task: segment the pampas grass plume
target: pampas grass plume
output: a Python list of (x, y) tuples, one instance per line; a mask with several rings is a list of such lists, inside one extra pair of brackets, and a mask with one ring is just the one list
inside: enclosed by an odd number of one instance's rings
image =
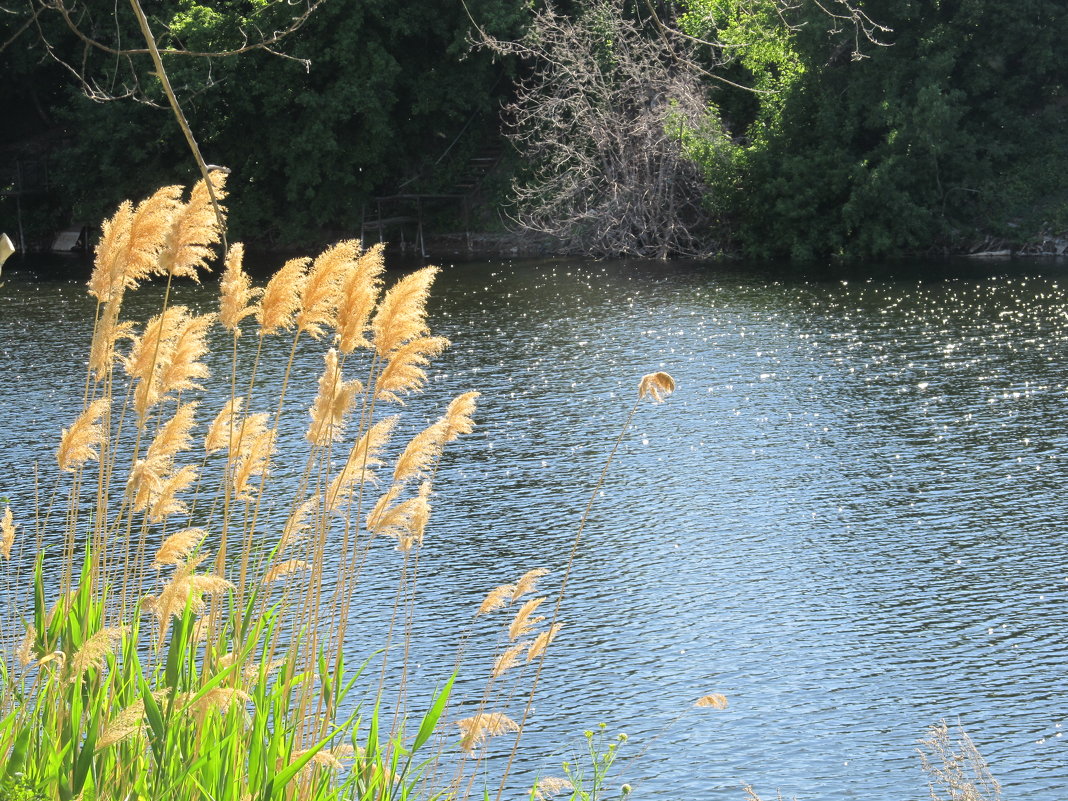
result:
[(481, 393), (474, 391), (469, 391), (458, 396), (449, 404), (444, 418), (446, 425), (444, 439), (446, 443), (453, 441), (461, 435), (471, 433), (474, 427), (473, 415), (476, 407), (476, 402)]
[(729, 703), (727, 697), (721, 694), (709, 694), (701, 697), (694, 702), (694, 706), (700, 708), (711, 708), (719, 710), (726, 709)]
[(545, 596), (529, 600), (522, 606), (513, 619), (508, 630), (510, 640), (514, 641), (523, 635), (532, 632), (536, 625), (544, 620), (543, 616), (532, 617), (533, 612), (545, 601)]
[(525, 573), (516, 583), (511, 598), (513, 602), (522, 596), (534, 590), (538, 579), (548, 574), (550, 571), (544, 568), (536, 568)]
[(382, 284), (381, 276), (384, 270), (383, 243), (378, 243), (359, 257), (355, 269), (349, 270), (342, 283), (336, 324), (338, 347), (341, 352), (347, 354), (359, 347), (372, 348), (372, 343), (364, 336), (369, 329), (368, 322)]
[(306, 439), (315, 446), (321, 447), (333, 441), (341, 441), (343, 433), (345, 419), (357, 395), (362, 389), (362, 384), (356, 380), (347, 382), (343, 380), (339, 364), (337, 351), (332, 348), (323, 356), (326, 367), (324, 373), (320, 376), (317, 395), (309, 412), (312, 421), (306, 434)]
[(252, 287), (250, 278), (243, 270), (244, 247), (242, 243), (235, 243), (228, 252), (225, 261), (225, 267), (220, 282), (220, 305), (219, 318), (223, 327), (235, 334), (239, 333), (239, 325), (246, 317), (256, 314), (258, 309), (254, 302), (263, 293), (262, 289)]
[(476, 616), (491, 612), (504, 607), (510, 600), (515, 589), (515, 585), (511, 584), (506, 584), (497, 587), (489, 592), (477, 610)]
[(101, 397), (92, 402), (75, 421), (70, 428), (62, 430), (60, 444), (55, 455), (59, 466), (62, 471), (72, 472), (90, 459), (98, 459), (99, 455), (96, 449), (103, 442), (103, 427), (100, 421), (109, 404), (109, 398)]
[[(196, 183), (191, 191), (189, 201), (176, 207), (164, 246), (158, 258), (158, 270), (161, 274), (187, 278), (199, 283), (198, 268), (208, 269), (208, 259), (214, 255), (210, 246), (220, 241), (219, 221), (206, 184), (202, 179)], [(225, 197), (224, 186), (227, 175), (221, 171), (213, 171), (209, 175), (216, 199), (220, 201)]]
[(193, 465), (184, 465), (175, 472), (165, 477), (158, 495), (153, 499), (149, 513), (149, 522), (161, 522), (167, 517), (174, 514), (183, 514), (187, 512), (188, 508), (185, 502), (177, 498), (178, 494), (185, 491), (196, 482), (198, 475), (198, 468)]
[(516, 722), (503, 713), (481, 713), (455, 722), (462, 732), (461, 748), (469, 753), (479, 744), (489, 737), (496, 736), (510, 732), (519, 732), (519, 727)]
[(269, 413), (258, 413), (246, 417), (243, 424), (242, 436), (238, 448), (237, 466), (234, 472), (234, 497), (240, 500), (253, 500), (249, 483), (252, 477), (264, 475), (269, 467), (270, 459), (275, 450), (275, 430), (268, 428)]
[(574, 789), (572, 782), (565, 778), (548, 776), (541, 779), (537, 782), (535, 790), (535, 798), (539, 801), (545, 801), (562, 792), (568, 791), (569, 792)]
[(302, 290), (307, 277), (306, 270), (310, 262), (306, 257), (288, 260), (269, 281), (264, 290), (256, 317), (259, 324), (261, 336), (269, 335), (277, 331), (292, 328), (293, 318), (300, 306)]
[(204, 390), (203, 386), (194, 380), (206, 378), (210, 375), (208, 368), (200, 361), (208, 351), (207, 334), (216, 317), (213, 313), (202, 315), (187, 315), (176, 328), (173, 348), (167, 348), (168, 359), (160, 367), (159, 391), (161, 396), (193, 389)]
[(126, 630), (126, 627), (108, 627), (98, 631), (87, 639), (69, 661), (70, 670), (69, 677), (72, 681), (91, 668), (102, 668), (105, 656), (113, 651), (115, 645)]
[(11, 551), (14, 543), (17, 526), (13, 524), (13, 516), (10, 506), (6, 504), (4, 513), (0, 521), (0, 555), (5, 559), (10, 559)]
[(195, 401), (180, 405), (174, 414), (160, 429), (154, 438), (148, 449), (147, 458), (171, 458), (179, 452), (191, 449), (193, 441), (191, 431), (195, 423), (195, 415), (200, 402)]
[(237, 433), (234, 418), (239, 415), (244, 404), (244, 397), (238, 396), (228, 400), (213, 421), (205, 438), (205, 452), (211, 454), (221, 449), (230, 447), (231, 432)]
[(339, 243), (328, 249), (317, 258), (308, 273), (302, 291), (301, 308), (295, 319), (296, 329), (318, 339), (325, 334), (324, 326), (335, 326), (342, 280), (348, 272), (356, 268), (361, 244), (356, 240), (348, 240)]
[(208, 532), (202, 528), (187, 528), (173, 534), (164, 541), (155, 556), (152, 566), (159, 569), (166, 565), (178, 565), (185, 561), (192, 552), (203, 540)]
[(90, 294), (105, 304), (127, 289), (134, 289), (156, 269), (159, 256), (171, 227), (175, 213), (179, 207), (182, 188), (177, 185), (162, 188), (134, 208), (127, 202), (121, 205), (114, 216), (104, 224), (101, 243), (97, 250), (95, 265), (88, 284)]
[(366, 481), (375, 481), (373, 469), (382, 465), (381, 453), (387, 444), (399, 417), (391, 416), (380, 421), (367, 430), (352, 448), (343, 468), (331, 482), (327, 496), (327, 505), (330, 510), (336, 511), (342, 502), (350, 496), (354, 487)]
[(104, 379), (116, 359), (115, 344), (122, 338), (133, 339), (134, 325), (128, 321), (119, 322), (118, 316), (121, 306), (121, 297), (115, 297), (107, 302), (95, 328), (90, 349), (89, 366), (90, 370), (97, 380)]
[(432, 337), (428, 336), (412, 339), (391, 352), (388, 363), (379, 375), (375, 383), (374, 398), (390, 402), (403, 402), (399, 393), (409, 393), (421, 391), (427, 377), (424, 367), (429, 364), (430, 357), (438, 355), (450, 345), (449, 341), (443, 337)]
[(495, 660), (491, 674), (494, 678), (498, 677), (517, 663), (523, 652), (531, 643), (521, 642), (509, 648), (505, 651)]
[(675, 390), (675, 381), (667, 372), (655, 372), (644, 376), (641, 380), (639, 386), (639, 398), (651, 398), (655, 404), (662, 402), (664, 398)]
[(371, 323), (375, 350), (379, 356), (387, 356), (407, 342), (418, 337), (422, 337), (429, 333), (425, 319), (425, 308), (431, 286), (438, 272), (438, 267), (429, 266), (403, 277), (389, 289), (381, 301)]
[(563, 625), (562, 623), (553, 623), (549, 629), (541, 633), (533, 640), (528, 651), (527, 658), (528, 663), (541, 656), (551, 642), (553, 642)]

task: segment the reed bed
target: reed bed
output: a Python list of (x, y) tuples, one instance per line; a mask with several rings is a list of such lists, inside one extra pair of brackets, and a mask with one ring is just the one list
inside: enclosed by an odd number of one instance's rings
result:
[[(246, 275), (240, 243), (223, 254), (217, 311), (202, 313), (170, 301), (174, 279), (199, 281), (222, 238), (215, 202), (226, 197), (222, 171), (191, 188), (165, 187), (139, 203), (124, 202), (104, 225), (88, 290), (96, 305), (80, 413), (61, 433), (51, 465), (41, 465), (36, 508), (4, 508), (0, 520), (0, 591), (7, 614), (0, 632), (0, 786), (7, 794), (67, 801), (341, 799), (463, 798), (489, 794), (485, 757), (495, 748), (506, 766), (494, 780), (498, 799), (504, 793), (545, 660), (563, 625), (561, 606), (585, 517), (552, 597), (536, 590), (549, 571), (540, 565), (491, 589), (472, 617), (495, 616), (499, 633), (495, 656), (472, 669), (486, 672), (481, 695), (460, 705), (451, 693), (467, 647), (465, 635), (457, 634), (457, 652), (428, 702), (414, 710), (408, 692), (412, 625), (420, 578), (420, 554), (435, 503), (438, 467), (449, 445), (474, 429), (478, 392), (464, 392), (437, 412), (437, 420), (406, 441), (396, 441), (402, 410), (427, 382), (427, 366), (450, 345), (428, 327), (426, 305), (437, 270), (426, 266), (386, 286), (382, 248), (342, 241), (314, 258), (291, 259), (260, 289)], [(364, 572), (371, 559), (389, 560), (397, 574), (390, 621), (377, 652), (352, 655), (345, 647)], [(321, 351), (321, 369), (311, 407), (287, 399), (298, 345)], [(124, 296), (154, 277), (166, 282), (161, 307), (147, 322), (124, 318)], [(659, 402), (675, 388), (669, 375), (660, 372), (643, 378), (624, 431), (644, 398)], [(279, 385), (265, 386), (259, 375), (265, 353), (288, 353)], [(229, 353), (229, 374), (211, 374), (204, 357), (223, 346)], [(302, 464), (297, 481), (278, 481), (272, 469)], [(299, 449), (278, 433), (297, 424), (305, 434)]]

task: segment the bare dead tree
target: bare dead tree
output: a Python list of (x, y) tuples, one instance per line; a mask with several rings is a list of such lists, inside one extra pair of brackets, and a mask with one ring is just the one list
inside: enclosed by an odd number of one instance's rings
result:
[(482, 43), (500, 54), (516, 55), (528, 63), (531, 71), (518, 83), (515, 101), (504, 110), (510, 136), (524, 157), (529, 172), (515, 182), (516, 219), (523, 228), (557, 237), (565, 250), (611, 257), (626, 256), (657, 257), (706, 255), (716, 249), (709, 238), (709, 220), (702, 203), (708, 189), (696, 164), (686, 158), (682, 141), (685, 129), (708, 128), (710, 121), (698, 68), (689, 43), (652, 38), (622, 14), (621, 0), (599, 0), (574, 20), (558, 13), (551, 5), (536, 13), (524, 39), (508, 43), (485, 36)]

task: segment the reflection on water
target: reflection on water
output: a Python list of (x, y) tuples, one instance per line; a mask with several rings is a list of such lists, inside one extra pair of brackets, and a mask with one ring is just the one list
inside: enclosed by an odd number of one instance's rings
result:
[[(1068, 782), (1068, 564), (1063, 533), (1068, 513), (1068, 294), (1055, 270), (1027, 275), (990, 266), (981, 279), (915, 270), (911, 276), (792, 277), (743, 269), (555, 262), (453, 266), (442, 272), (432, 303), (432, 324), (455, 345), (433, 368), (430, 388), (407, 412), (413, 428), (436, 416), (450, 397), (469, 388), (482, 391), (478, 428), (447, 457), (422, 564), (415, 646), (416, 679), (429, 687), (450, 669), (454, 645), (486, 590), (538, 565), (560, 572), (586, 499), (644, 373), (662, 368), (675, 376), (679, 390), (662, 407), (643, 406), (602, 490), (585, 533), (563, 614), (567, 624), (543, 676), (522, 759), (525, 778), (554, 771), (584, 730), (602, 721), (629, 734), (619, 777), (645, 799), (738, 799), (744, 782), (766, 795), (895, 800), (926, 795), (914, 750), (926, 727), (942, 718), (964, 723), (1011, 797), (1060, 801)], [(92, 305), (77, 282), (31, 280), (10, 268), (0, 298), (0, 431), (12, 466), (0, 491), (26, 506), (34, 496), (30, 460), (49, 457), (59, 431), (78, 409)], [(310, 401), (321, 358), (310, 347), (299, 354), (291, 397), (295, 408)], [(352, 649), (375, 647), (389, 609), (360, 609)], [(361, 597), (393, 598), (389, 559), (365, 577)], [(694, 710), (665, 730), (693, 699), (708, 692), (725, 693), (731, 706), (724, 712)], [(127, 313), (148, 317), (159, 298), (143, 291)], [(200, 289), (182, 286), (176, 301), (208, 306)], [(478, 620), (473, 641), (492, 639), (492, 623)], [(284, 354), (261, 377), (284, 367)]]

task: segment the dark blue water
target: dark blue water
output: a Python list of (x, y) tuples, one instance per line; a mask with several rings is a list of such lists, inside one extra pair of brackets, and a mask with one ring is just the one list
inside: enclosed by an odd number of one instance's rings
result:
[[(739, 799), (746, 783), (764, 796), (891, 801), (929, 797), (915, 749), (926, 728), (942, 719), (965, 726), (1010, 797), (1062, 801), (1068, 788), (1068, 548), (1068, 281), (1055, 265), (909, 266), (804, 276), (732, 267), (553, 262), (447, 266), (431, 301), (432, 326), (455, 343), (434, 365), (428, 392), (405, 409), (413, 429), (430, 420), (460, 390), (480, 390), (479, 427), (447, 455), (422, 560), (413, 649), (416, 686), (430, 687), (450, 670), (459, 632), (471, 631), (462, 689), (477, 699), (502, 619), (470, 621), (485, 592), (539, 565), (554, 570), (544, 586), (558, 582), (582, 510), (645, 373), (665, 369), (679, 387), (663, 406), (643, 405), (608, 474), (584, 534), (562, 611), (565, 625), (541, 681), (519, 760), (520, 783), (558, 770), (596, 724), (629, 734), (610, 784), (631, 783), (636, 799)], [(79, 408), (91, 307), (79, 284), (9, 269), (0, 293), (0, 436), (14, 471), (0, 489), (23, 507), (33, 500), (32, 458), (49, 460), (60, 430)], [(383, 608), (356, 609), (352, 649), (372, 648), (390, 604), (398, 561), (386, 558), (361, 577), (364, 597), (383, 597)], [(291, 397), (295, 408), (311, 401), (322, 357), (310, 346), (300, 351)], [(725, 711), (689, 709), (692, 700), (713, 691), (730, 698)], [(160, 299), (148, 291), (129, 303), (128, 314), (149, 316)], [(177, 301), (210, 307), (204, 289), (179, 287)], [(518, 719), (522, 704), (506, 691), (499, 705)]]

